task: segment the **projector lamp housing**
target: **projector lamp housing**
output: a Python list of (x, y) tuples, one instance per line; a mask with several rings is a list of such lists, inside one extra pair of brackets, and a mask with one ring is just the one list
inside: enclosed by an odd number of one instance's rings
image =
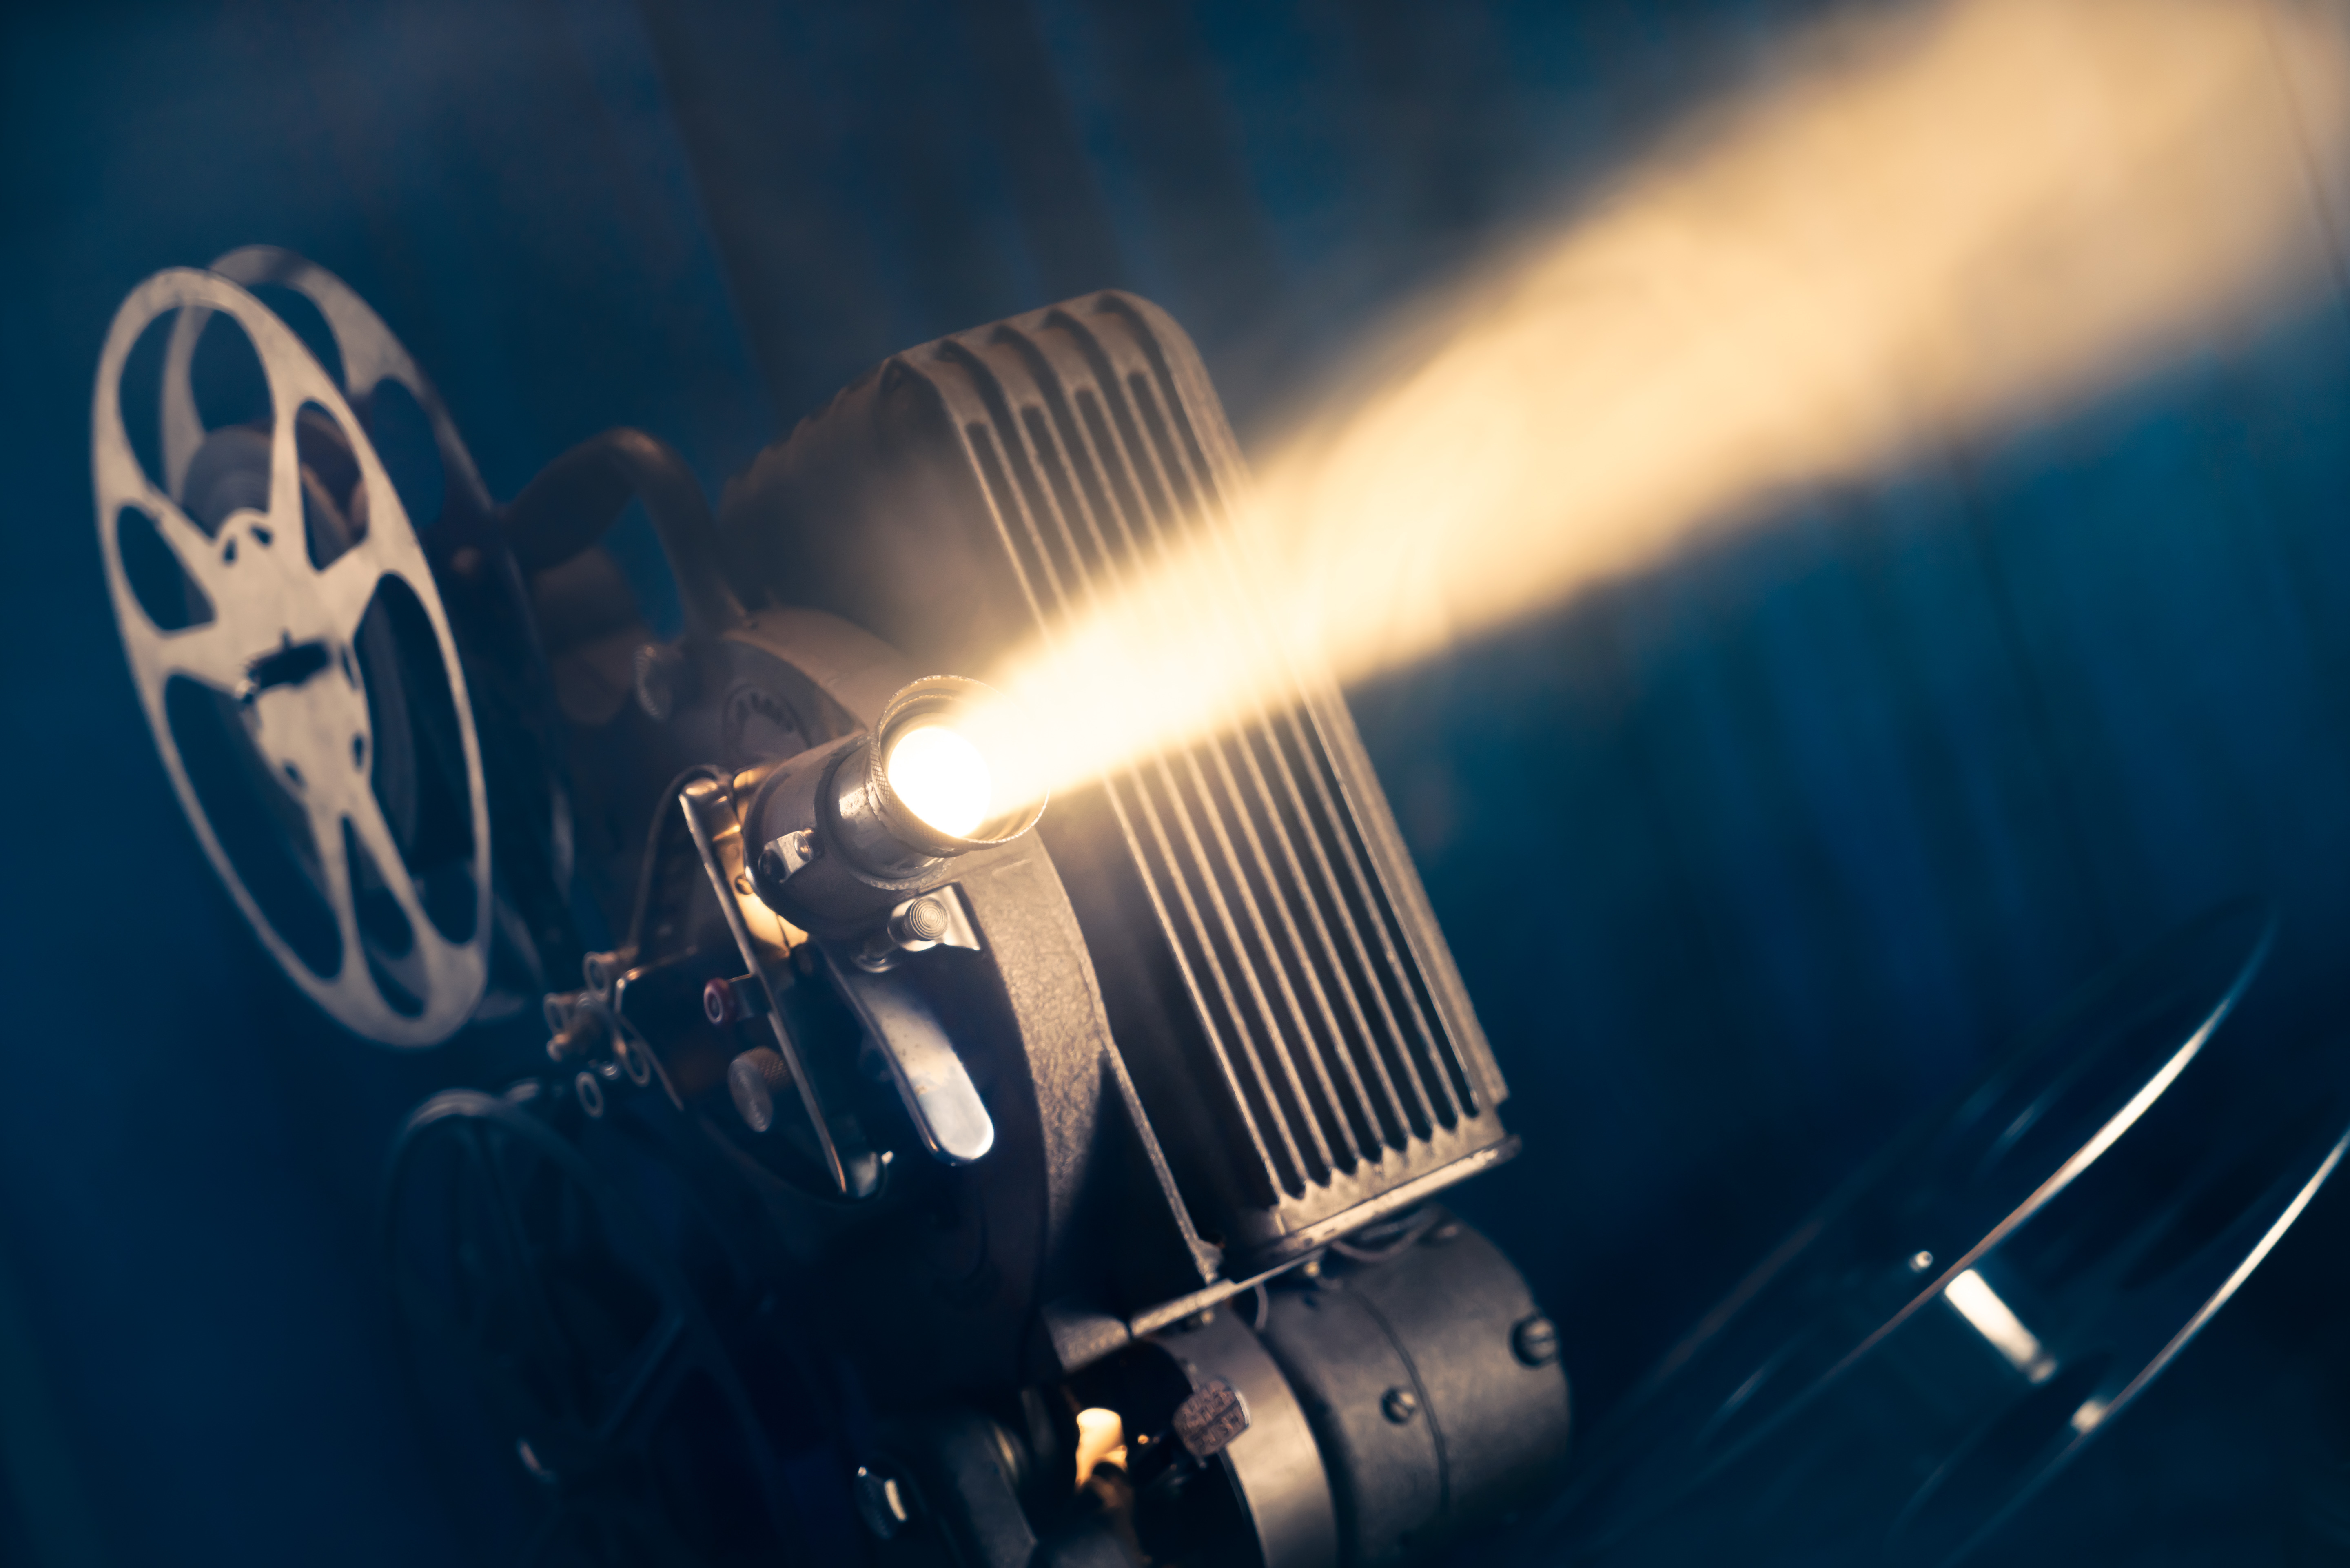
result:
[[(1221, 738), (1172, 751), (1057, 800), (1040, 826), (1101, 981), (1112, 1034), (1180, 1195), (1185, 1222), (1230, 1273), (1269, 1268), (1510, 1157), (1516, 1146), (1497, 1116), (1507, 1092), (1344, 703), (1329, 682), (1307, 676)], [(983, 670), (1170, 545), (1228, 524), (1246, 482), (1235, 441), (1192, 344), (1149, 302), (1114, 291), (1090, 296), (902, 352), (849, 387), (727, 488), (719, 522), (729, 552), (763, 581), (843, 614), (931, 669)]]

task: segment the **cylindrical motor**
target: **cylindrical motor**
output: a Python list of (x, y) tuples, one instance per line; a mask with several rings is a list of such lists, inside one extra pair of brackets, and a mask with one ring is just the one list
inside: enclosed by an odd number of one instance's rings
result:
[(1380, 1251), (1351, 1249), (1363, 1262), (1334, 1253), (1307, 1288), (1272, 1291), (1263, 1338), (1305, 1412), (1328, 1472), (1344, 1562), (1350, 1568), (1386, 1568), (1425, 1558), (1468, 1527), (1491, 1522), (1543, 1489), (1565, 1459), (1571, 1403), (1555, 1331), (1510, 1261), (1485, 1237), (1439, 1210), (1401, 1232)]
[(1262, 1568), (1397, 1568), (1430, 1561), (1475, 1530), (1493, 1526), (1556, 1480), (1570, 1434), (1570, 1396), (1555, 1331), (1515, 1268), (1491, 1241), (1432, 1206), (1369, 1229), (1272, 1285), (1174, 1324), (1079, 1378), (1066, 1390), (1076, 1404), (1107, 1407), (1127, 1435), (1118, 1485), (1131, 1487), (1128, 1527), (1145, 1561), (1184, 1568), (1257, 1563)]

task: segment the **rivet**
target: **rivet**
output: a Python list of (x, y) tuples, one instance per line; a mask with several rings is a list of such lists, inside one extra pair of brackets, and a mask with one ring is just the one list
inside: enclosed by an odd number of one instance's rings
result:
[(1520, 1321), (1512, 1330), (1511, 1342), (1513, 1354), (1523, 1365), (1533, 1367), (1546, 1366), (1557, 1360), (1559, 1354), (1559, 1340), (1555, 1325), (1544, 1315), (1535, 1314)]

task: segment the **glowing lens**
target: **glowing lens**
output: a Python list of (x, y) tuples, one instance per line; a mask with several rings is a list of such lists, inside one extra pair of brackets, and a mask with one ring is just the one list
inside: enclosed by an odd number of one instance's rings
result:
[(890, 747), (885, 764), (889, 784), (900, 802), (936, 830), (958, 837), (969, 837), (988, 817), (993, 784), (988, 762), (977, 745), (957, 730), (936, 724), (918, 726), (903, 734)]

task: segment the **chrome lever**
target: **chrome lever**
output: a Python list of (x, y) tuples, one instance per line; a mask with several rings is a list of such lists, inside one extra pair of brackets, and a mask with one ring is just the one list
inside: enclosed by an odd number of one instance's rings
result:
[(826, 960), (838, 987), (888, 1064), (905, 1106), (929, 1153), (944, 1163), (960, 1166), (978, 1161), (992, 1149), (994, 1135), (992, 1120), (951, 1042), (929, 1002), (901, 968), (876, 971), (826, 947)]

